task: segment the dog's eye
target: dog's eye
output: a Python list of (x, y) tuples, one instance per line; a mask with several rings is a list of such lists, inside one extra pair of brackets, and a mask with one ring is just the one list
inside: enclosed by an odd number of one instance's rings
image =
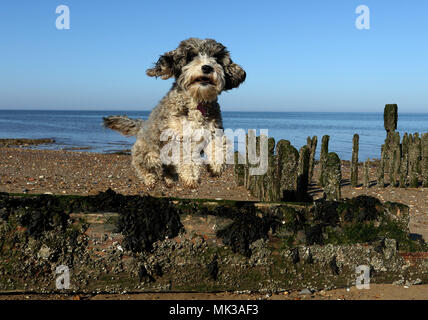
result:
[(217, 53), (219, 54), (215, 54), (213, 58), (219, 63), (221, 63), (224, 57), (225, 56), (221, 53)]
[(186, 61), (187, 63), (191, 62), (196, 56), (196, 54), (191, 52), (189, 52), (188, 54), (187, 52)]

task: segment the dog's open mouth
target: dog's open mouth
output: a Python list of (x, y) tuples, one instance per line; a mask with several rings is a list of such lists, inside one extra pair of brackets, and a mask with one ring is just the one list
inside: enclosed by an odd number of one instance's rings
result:
[(211, 77), (205, 76), (200, 76), (196, 78), (192, 81), (192, 84), (211, 85), (214, 85), (214, 83)]

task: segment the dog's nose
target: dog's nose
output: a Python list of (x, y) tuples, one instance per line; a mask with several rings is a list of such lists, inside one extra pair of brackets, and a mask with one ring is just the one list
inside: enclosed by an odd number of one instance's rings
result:
[(204, 74), (208, 74), (212, 72), (213, 70), (214, 69), (210, 66), (208, 65), (204, 65), (201, 67)]

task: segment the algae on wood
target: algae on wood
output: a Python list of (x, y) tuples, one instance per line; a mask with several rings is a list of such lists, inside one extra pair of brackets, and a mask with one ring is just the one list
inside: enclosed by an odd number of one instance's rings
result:
[[(376, 272), (373, 276), (376, 282), (403, 279), (410, 273), (426, 280), (426, 268), (405, 265), (397, 250), (424, 251), (427, 247), (409, 238), (409, 210), (407, 206), (391, 203), (382, 203), (376, 198), (363, 196), (338, 202), (319, 199), (315, 204), (299, 205), (188, 199), (173, 199), (119, 195), (109, 190), (96, 196), (11, 195), (0, 192), (0, 242), (3, 248), (0, 252), (0, 290), (4, 292), (18, 291), (57, 292), (52, 272), (61, 264), (69, 266), (73, 275), (70, 279), (70, 290), (87, 293), (106, 292), (110, 293), (155, 291), (160, 292), (198, 291), (203, 292), (242, 290), (262, 291), (295, 290), (303, 288), (348, 287), (354, 279), (355, 267), (361, 263), (368, 264), (372, 261)], [(106, 226), (114, 212), (119, 212), (114, 223), (121, 234)], [(334, 273), (320, 273), (319, 270), (329, 270), (334, 259), (336, 268)], [(103, 220), (101, 212), (109, 212)]]
[(298, 173), (297, 186), (296, 201), (303, 202), (308, 200), (308, 193), (307, 195), (308, 187), (308, 181), (310, 166), (310, 151), (309, 147), (305, 145), (300, 150), (299, 156)]
[(401, 148), (401, 152), (402, 156), (401, 157), (400, 178), (399, 186), (404, 189), (407, 185), (409, 169), (409, 137), (407, 133), (405, 133), (402, 139)]
[(398, 108), (397, 104), (386, 104), (384, 111), (384, 126), (386, 131), (388, 132), (392, 132), (396, 130), (397, 129), (398, 113)]
[(297, 186), (299, 155), (298, 151), (286, 140), (279, 140), (276, 147), (277, 161), (277, 175), (277, 182), (278, 194), (282, 201), (295, 201)]
[(394, 132), (391, 136), (390, 147), (390, 181), (391, 185), (395, 187), (399, 185), (400, 178), (401, 160), (402, 155), (401, 154), (400, 136), (398, 132)]
[(409, 186), (416, 189), (419, 185), (419, 176), (421, 172), (421, 140), (418, 133), (409, 136), (409, 177), (410, 181), (409, 182)]
[(275, 142), (274, 138), (268, 138), (268, 164), (267, 173), (262, 176), (263, 182), (262, 201), (278, 201), (278, 193), (276, 185), (276, 178), (275, 174), (276, 170), (275, 163), (275, 157), (274, 153), (275, 149)]
[(381, 160), (380, 158), (379, 164), (377, 168), (377, 183), (378, 187), (384, 188), (385, 186), (384, 173), (386, 172), (384, 171), (385, 165), (385, 145), (382, 145), (381, 148)]
[(243, 186), (245, 183), (245, 169), (244, 156), (239, 153), (239, 151), (235, 151), (234, 156), (234, 160), (235, 164), (234, 165), (234, 172), (236, 184), (239, 186)]
[(424, 133), (422, 136), (421, 144), (422, 152), (422, 161), (421, 165), (423, 181), (423, 187), (428, 187), (428, 133)]
[(366, 159), (368, 160), (364, 163), (364, 186), (367, 188), (371, 187), (370, 186), (370, 159)]
[(310, 150), (310, 157), (309, 168), (308, 183), (311, 184), (312, 182), (315, 164), (315, 159), (317, 144), (318, 140), (317, 136), (313, 136), (312, 138), (308, 137), (307, 140), (307, 144)]
[(341, 163), (340, 159), (336, 153), (329, 153), (326, 158), (324, 169), (323, 179), (324, 183), (324, 195), (327, 200), (335, 201), (339, 201), (341, 198), (341, 181), (342, 177), (341, 170)]
[(352, 158), (351, 163), (351, 186), (353, 187), (357, 187), (358, 185), (358, 162), (359, 142), (359, 135), (354, 133), (353, 140)]
[(320, 162), (319, 166), (320, 170), (319, 177), (319, 185), (323, 187), (324, 186), (323, 175), (324, 168), (326, 160), (328, 154), (329, 146), (329, 141), (330, 137), (328, 135), (324, 135), (322, 138), (321, 149), (320, 158)]

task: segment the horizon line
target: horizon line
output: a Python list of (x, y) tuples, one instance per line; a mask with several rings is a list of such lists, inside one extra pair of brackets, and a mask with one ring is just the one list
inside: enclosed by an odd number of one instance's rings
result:
[[(142, 109), (141, 110), (135, 109), (49, 109), (51, 108), (43, 109), (34, 109), (26, 108), (10, 109), (6, 109), (0, 108), (0, 111), (90, 111), (97, 112), (95, 111), (104, 112), (112, 112), (110, 111), (119, 112), (151, 112), (153, 109), (146, 110)], [(238, 112), (261, 113), (374, 113), (372, 114), (379, 113), (383, 113), (383, 111), (309, 111), (311, 110), (305, 111), (298, 111), (294, 110), (282, 111), (276, 111), (270, 110), (264, 111), (242, 110), (222, 110), (222, 112)], [(407, 111), (403, 112), (398, 111), (399, 113), (404, 114), (428, 114), (428, 112), (414, 111)]]

